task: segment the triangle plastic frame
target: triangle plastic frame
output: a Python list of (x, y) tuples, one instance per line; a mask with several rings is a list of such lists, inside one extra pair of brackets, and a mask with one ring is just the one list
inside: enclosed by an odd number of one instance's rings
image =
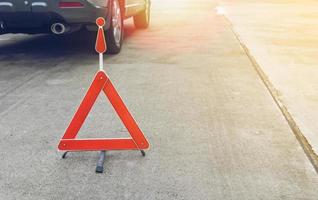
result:
[[(96, 75), (81, 104), (80, 105), (60, 142), (57, 149), (64, 151), (90, 151), (123, 150), (143, 150), (149, 148), (149, 144), (147, 140), (134, 119), (127, 108), (110, 80), (104, 71), (99, 71)], [(131, 138), (85, 139), (75, 139), (78, 133), (88, 115), (96, 100), (101, 91), (103, 91), (109, 100), (118, 115), (130, 134)]]

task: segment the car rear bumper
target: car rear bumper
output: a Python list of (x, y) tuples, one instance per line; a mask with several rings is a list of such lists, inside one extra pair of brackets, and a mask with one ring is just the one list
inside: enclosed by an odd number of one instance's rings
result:
[(40, 1), (38, 2), (33, 2), (30, 10), (17, 10), (14, 5), (10, 4), (9, 2), (5, 3), (1, 1), (0, 4), (0, 23), (2, 23), (5, 30), (5, 32), (18, 33), (32, 33), (45, 32), (49, 31), (52, 23), (59, 22), (64, 23), (70, 25), (92, 25), (98, 17), (103, 17), (107, 18), (108, 14), (108, 6), (103, 7), (101, 6), (95, 5), (84, 0), (78, 1), (83, 5), (82, 7), (68, 8), (61, 8), (59, 5), (59, 1), (53, 1), (49, 0), (45, 1)]

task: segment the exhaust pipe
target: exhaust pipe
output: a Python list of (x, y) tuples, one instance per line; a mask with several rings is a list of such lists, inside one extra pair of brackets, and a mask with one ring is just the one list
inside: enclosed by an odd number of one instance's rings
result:
[(63, 34), (70, 31), (70, 27), (66, 25), (65, 25), (62, 23), (54, 23), (51, 25), (51, 29), (52, 33), (56, 34), (57, 35)]
[(0, 21), (0, 34), (4, 34), (6, 32), (5, 28), (6, 30), (4, 22), (2, 21)]

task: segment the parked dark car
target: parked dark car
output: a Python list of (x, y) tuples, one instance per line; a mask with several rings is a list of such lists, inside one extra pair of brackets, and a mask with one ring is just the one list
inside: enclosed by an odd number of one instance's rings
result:
[(95, 22), (96, 18), (100, 17), (104, 17), (106, 20), (105, 30), (108, 47), (108, 53), (118, 53), (121, 48), (123, 40), (123, 20), (133, 16), (136, 28), (147, 28), (149, 24), (150, 14), (150, 0), (0, 0), (0, 34), (9, 33), (28, 33), (32, 34), (41, 33), (50, 33), (58, 35), (70, 33), (83, 29), (87, 29), (89, 31), (96, 31), (97, 29)]

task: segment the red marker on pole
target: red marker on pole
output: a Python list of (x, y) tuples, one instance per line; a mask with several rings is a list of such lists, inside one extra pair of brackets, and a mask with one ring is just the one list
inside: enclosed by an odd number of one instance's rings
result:
[(98, 19), (97, 17), (96, 23), (98, 27), (97, 39), (96, 40), (95, 49), (99, 54), (99, 68), (101, 72), (103, 69), (103, 53), (105, 53), (107, 49), (107, 44), (106, 46), (104, 31), (103, 26), (105, 25), (105, 21), (104, 18), (100, 17)]
[[(99, 53), (99, 70), (74, 116), (60, 141), (58, 148), (59, 150), (66, 151), (62, 157), (65, 158), (67, 151), (101, 151), (100, 158), (97, 163), (96, 172), (100, 173), (103, 172), (103, 165), (106, 157), (105, 151), (114, 150), (137, 150), (141, 151), (142, 155), (145, 156), (145, 152), (144, 150), (149, 148), (149, 144), (146, 138), (131, 114), (109, 78), (103, 69), (103, 54), (107, 49), (103, 27), (105, 24), (105, 20), (100, 17), (96, 21), (98, 28), (97, 38), (95, 46), (96, 51)], [(105, 94), (119, 117), (128, 131), (131, 137), (125, 138), (100, 138), (78, 139), (76, 137), (78, 133), (95, 102), (98, 96), (102, 92)]]

